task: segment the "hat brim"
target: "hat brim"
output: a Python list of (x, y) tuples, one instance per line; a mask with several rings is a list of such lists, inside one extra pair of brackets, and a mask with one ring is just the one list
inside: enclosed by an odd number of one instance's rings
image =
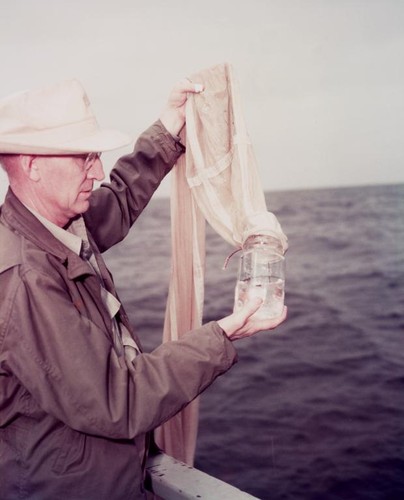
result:
[(92, 152), (103, 152), (121, 148), (134, 142), (133, 138), (126, 134), (116, 130), (108, 129), (103, 129), (71, 141), (63, 142), (58, 141), (53, 144), (48, 139), (42, 143), (38, 136), (34, 141), (32, 135), (27, 135), (21, 134), (5, 139), (4, 136), (0, 139), (0, 154), (28, 154), (51, 155), (78, 154)]

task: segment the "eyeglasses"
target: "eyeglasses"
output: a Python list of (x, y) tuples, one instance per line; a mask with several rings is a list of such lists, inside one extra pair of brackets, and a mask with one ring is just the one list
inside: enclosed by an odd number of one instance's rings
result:
[(84, 159), (84, 163), (82, 163), (82, 167), (83, 171), (88, 172), (97, 160), (100, 159), (102, 153), (98, 152), (92, 152), (85, 154), (63, 155), (32, 155), (32, 158), (40, 157), (65, 158), (74, 158), (83, 161)]
[(101, 153), (95, 152), (91, 152), (86, 155), (84, 164), (83, 166), (83, 170), (87, 172), (87, 171), (91, 170), (90, 169), (99, 158), (100, 160)]

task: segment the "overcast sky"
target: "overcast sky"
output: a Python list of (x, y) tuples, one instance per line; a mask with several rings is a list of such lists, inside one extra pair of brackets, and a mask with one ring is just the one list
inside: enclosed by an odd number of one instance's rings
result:
[[(85, 85), (100, 126), (117, 128), (136, 135), (157, 118), (172, 85), (179, 79), (201, 69), (226, 61), (232, 64), (238, 77), (247, 127), (255, 150), (265, 191), (303, 188), (404, 182), (404, 0), (168, 0), (90, 0), (6, 0), (1, 0), (0, 33), (0, 58), (1, 62), (0, 97), (22, 90), (70, 78), (78, 78)], [(129, 148), (104, 155), (107, 173), (115, 159)], [(7, 182), (5, 175), (0, 173), (0, 200), (4, 198)], [(165, 195), (170, 191), (166, 182), (159, 193)]]

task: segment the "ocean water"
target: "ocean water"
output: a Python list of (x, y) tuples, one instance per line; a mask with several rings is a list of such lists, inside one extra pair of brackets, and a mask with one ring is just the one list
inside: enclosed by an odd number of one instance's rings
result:
[[(268, 208), (276, 214), (289, 238), (290, 248), (287, 253), (286, 297), (289, 313), (287, 321), (274, 332), (264, 332), (236, 343), (240, 361), (228, 373), (218, 379), (201, 397), (200, 426), (195, 466), (242, 489), (259, 498), (271, 500), (329, 500), (340, 499), (393, 500), (404, 499), (404, 185), (396, 185), (267, 193)], [(107, 253), (106, 258), (125, 306), (142, 339), (146, 351), (160, 344), (170, 265), (169, 200), (157, 199), (151, 202), (125, 241)], [(217, 319), (231, 312), (238, 256), (234, 256), (225, 272), (221, 270), (223, 260), (233, 249), (209, 228), (207, 242), (205, 320)]]

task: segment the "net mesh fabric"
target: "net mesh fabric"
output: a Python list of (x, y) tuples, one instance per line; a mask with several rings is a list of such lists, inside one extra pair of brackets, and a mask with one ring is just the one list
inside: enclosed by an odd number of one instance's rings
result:
[[(205, 220), (229, 243), (239, 248), (250, 234), (269, 234), (278, 242), (284, 253), (287, 248), (287, 240), (276, 217), (267, 210), (265, 199), (252, 146), (246, 130), (240, 103), (239, 92), (232, 68), (229, 64), (221, 64), (192, 75), (191, 80), (205, 85), (202, 94), (189, 94), (186, 106), (186, 126), (182, 132), (182, 140), (186, 145), (186, 153), (179, 160), (173, 172), (171, 202), (172, 248), (172, 266), (165, 321), (163, 340), (174, 340), (190, 330), (202, 325), (204, 293), (205, 241)], [(180, 460), (192, 465), (195, 451), (198, 422), (198, 400), (196, 400), (156, 431), (157, 443), (169, 454)]]
[(204, 93), (189, 96), (186, 111), (186, 178), (198, 207), (215, 231), (231, 244), (241, 246), (247, 235), (262, 231), (269, 233), (280, 240), (284, 252), (287, 247), (287, 240), (275, 216), (267, 210), (265, 199), (252, 146), (246, 129), (241, 107), (238, 86), (230, 65), (222, 64), (204, 71), (192, 77), (193, 81), (202, 82), (205, 87)]

